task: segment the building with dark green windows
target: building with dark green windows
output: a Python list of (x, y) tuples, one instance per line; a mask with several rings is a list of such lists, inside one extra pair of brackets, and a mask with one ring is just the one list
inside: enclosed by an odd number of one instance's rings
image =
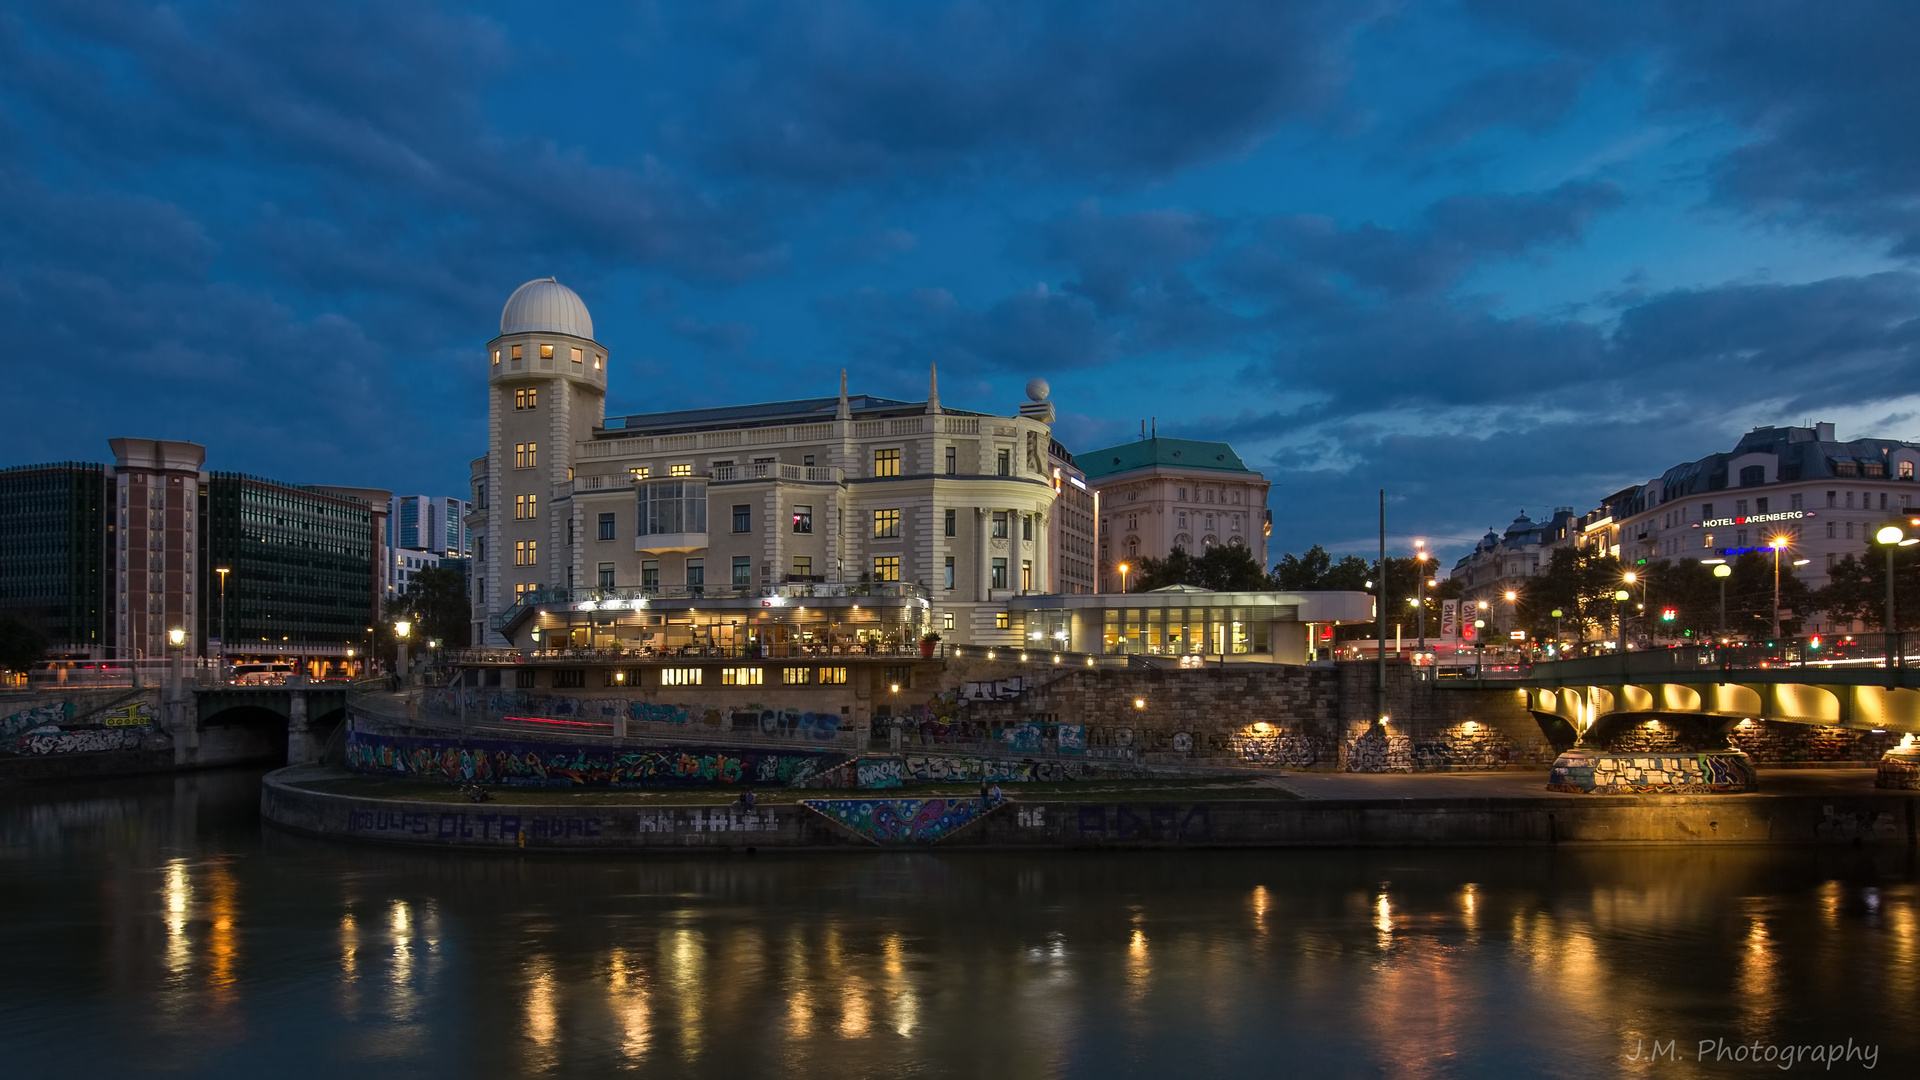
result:
[(351, 656), (362, 654), (385, 592), (385, 520), (392, 493), (380, 489), (291, 485), (236, 473), (205, 470), (205, 447), (182, 441), (115, 438), (113, 464), (60, 463), (0, 469), (0, 611), (20, 618), (45, 635), (55, 657), (156, 660), (170, 655), (173, 631), (184, 631), (187, 656), (292, 661), (319, 675), (336, 673)]
[(67, 462), (0, 469), (0, 611), (15, 616), (46, 636), (55, 655), (90, 654), (103, 647), (112, 578), (109, 511), (109, 471), (103, 464)]
[(201, 486), (201, 578), (210, 590), (200, 609), (201, 639), (221, 638), (220, 567), (227, 568), (224, 599), (227, 655), (334, 657), (365, 641), (375, 615), (383, 537), (384, 500), (379, 505), (314, 488), (292, 486), (235, 473), (209, 472)]

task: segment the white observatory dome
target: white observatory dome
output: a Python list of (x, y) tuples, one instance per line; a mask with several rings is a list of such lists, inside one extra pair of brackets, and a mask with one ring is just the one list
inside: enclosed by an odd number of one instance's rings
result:
[(503, 308), (500, 329), (502, 335), (526, 332), (553, 332), (589, 339), (593, 338), (592, 320), (586, 306), (575, 292), (551, 278), (528, 281), (514, 291)]

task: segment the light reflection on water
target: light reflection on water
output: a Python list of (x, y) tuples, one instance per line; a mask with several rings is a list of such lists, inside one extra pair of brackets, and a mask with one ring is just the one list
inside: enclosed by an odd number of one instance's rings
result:
[(551, 860), (353, 848), (260, 830), (251, 776), (207, 777), (0, 793), (0, 1051), (10, 1077), (159, 1072), (336, 1076), (686, 1075), (1106, 1077), (1128, 1075), (1655, 1075), (1625, 1059), (1638, 1039), (1810, 1042), (1837, 1036), (1878, 1043), (1889, 1067), (1920, 1051), (1920, 895), (1907, 851), (1695, 850), (1180, 853)]

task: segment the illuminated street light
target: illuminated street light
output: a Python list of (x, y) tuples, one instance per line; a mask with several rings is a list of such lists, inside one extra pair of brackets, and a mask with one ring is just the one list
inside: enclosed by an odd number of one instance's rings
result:
[(1726, 637), (1726, 585), (1733, 572), (1731, 566), (1722, 561), (1714, 567), (1713, 574), (1718, 579), (1720, 587), (1719, 630), (1723, 644)]
[(1886, 586), (1884, 630), (1886, 644), (1885, 665), (1890, 668), (1894, 665), (1896, 638), (1896, 622), (1893, 557), (1895, 548), (1909, 543), (1903, 530), (1898, 524), (1887, 524), (1875, 533), (1874, 540), (1884, 548), (1886, 555)]

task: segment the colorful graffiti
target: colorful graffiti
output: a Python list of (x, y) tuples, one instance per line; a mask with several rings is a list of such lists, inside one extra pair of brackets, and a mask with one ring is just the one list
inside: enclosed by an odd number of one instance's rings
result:
[(149, 733), (143, 728), (115, 727), (111, 728), (90, 728), (71, 730), (37, 730), (19, 739), (15, 745), (21, 754), (46, 755), (142, 749)]
[(1000, 739), (1007, 749), (1017, 752), (1036, 752), (1041, 749), (1044, 738), (1044, 725), (1038, 722), (1029, 721), (1008, 725), (1000, 731)]
[(655, 723), (684, 725), (689, 722), (689, 714), (685, 706), (634, 701), (627, 704), (628, 714), (632, 720), (645, 723)]
[(893, 758), (861, 758), (854, 763), (857, 787), (863, 789), (899, 788), (902, 783), (902, 762)]
[(979, 798), (884, 798), (862, 799), (802, 800), (802, 804), (863, 838), (880, 845), (929, 845), (947, 838), (985, 814), (987, 807)]
[(1009, 783), (1054, 782), (1080, 779), (1084, 774), (1085, 766), (1078, 762), (1040, 761), (1020, 761), (940, 755), (910, 755), (903, 760), (904, 776), (922, 782)]
[(1236, 734), (1231, 741), (1232, 748), (1241, 760), (1249, 764), (1276, 767), (1309, 768), (1333, 756), (1329, 740), (1308, 736), (1302, 736), (1277, 727), (1266, 733), (1254, 732)]
[(59, 701), (19, 711), (0, 719), (0, 739), (10, 739), (34, 728), (64, 723), (71, 720), (76, 710), (70, 701)]
[(1757, 790), (1757, 774), (1745, 753), (1727, 751), (1673, 755), (1615, 754), (1571, 749), (1557, 758), (1550, 769), (1548, 790), (1579, 794), (1732, 793)]
[(800, 739), (825, 742), (835, 740), (839, 735), (842, 718), (838, 713), (805, 712), (793, 709), (760, 709), (757, 714), (750, 710), (733, 710), (735, 731), (756, 723), (760, 734), (770, 737)]
[(346, 738), (345, 761), (348, 768), (358, 772), (451, 782), (471, 782), (514, 786), (595, 787), (715, 786), (748, 783), (799, 786), (817, 771), (845, 761), (841, 755), (693, 747), (640, 749), (479, 740), (458, 741), (351, 731)]

